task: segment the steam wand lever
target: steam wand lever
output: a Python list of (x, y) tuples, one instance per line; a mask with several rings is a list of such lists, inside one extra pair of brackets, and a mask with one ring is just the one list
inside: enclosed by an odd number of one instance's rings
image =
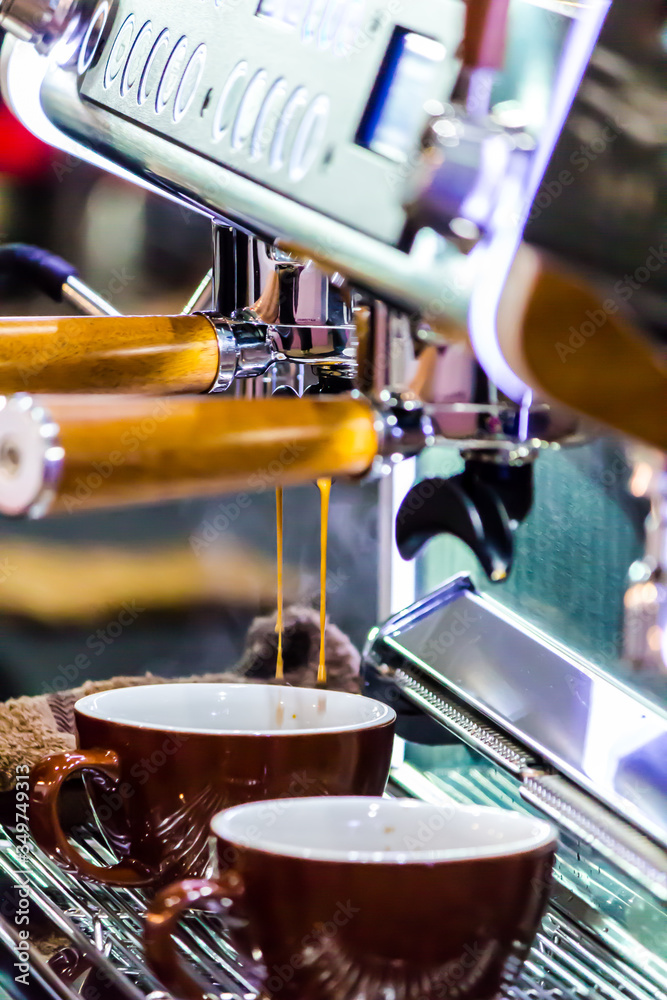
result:
[(431, 478), (423, 480), (409, 491), (399, 509), (396, 522), (396, 542), (401, 557), (406, 560), (413, 558), (431, 538), (441, 534), (451, 534), (465, 542), (478, 558), (489, 579), (495, 583), (507, 579), (512, 567), (514, 530), (531, 509), (533, 493), (533, 464), (506, 465), (476, 457), (466, 459), (464, 472), (449, 478)]

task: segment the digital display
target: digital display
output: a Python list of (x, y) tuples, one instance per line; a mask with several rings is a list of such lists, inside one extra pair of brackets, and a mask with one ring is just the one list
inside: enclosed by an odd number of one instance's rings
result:
[(401, 162), (407, 159), (417, 140), (425, 116), (424, 105), (428, 100), (440, 96), (432, 92), (437, 78), (437, 67), (443, 62), (446, 52), (444, 45), (428, 37), (397, 28), (391, 42), (363, 119), (357, 138), (357, 143), (390, 159)]

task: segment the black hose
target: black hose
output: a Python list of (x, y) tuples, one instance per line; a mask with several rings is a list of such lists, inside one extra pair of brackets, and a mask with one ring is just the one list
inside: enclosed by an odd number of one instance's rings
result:
[(32, 286), (58, 302), (62, 301), (62, 287), (70, 277), (77, 276), (77, 269), (71, 264), (54, 254), (34, 246), (20, 243), (0, 245), (0, 284), (5, 284), (11, 280)]

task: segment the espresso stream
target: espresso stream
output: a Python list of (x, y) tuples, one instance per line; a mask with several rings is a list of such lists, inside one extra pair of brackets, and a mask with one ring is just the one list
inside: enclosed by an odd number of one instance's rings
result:
[(317, 479), (317, 485), (320, 492), (321, 506), (321, 526), (320, 543), (321, 547), (320, 560), (320, 647), (317, 684), (326, 684), (325, 643), (326, 609), (327, 544), (328, 536), (329, 505), (331, 485), (331, 479), (327, 478)]
[[(322, 478), (317, 480), (317, 485), (320, 492), (321, 511), (320, 558), (320, 645), (317, 684), (326, 684), (325, 639), (326, 611), (327, 544), (331, 479)], [(276, 666), (276, 678), (281, 680), (284, 676), (283, 645), (283, 613), (284, 591), (283, 560), (283, 488), (276, 488), (276, 542), (277, 570), (277, 610), (276, 631), (278, 635), (278, 644)]]
[(276, 631), (278, 635), (278, 644), (276, 666), (276, 678), (282, 679), (284, 675), (283, 652), (283, 550), (283, 490), (279, 486), (276, 490), (276, 517), (277, 539), (277, 612)]

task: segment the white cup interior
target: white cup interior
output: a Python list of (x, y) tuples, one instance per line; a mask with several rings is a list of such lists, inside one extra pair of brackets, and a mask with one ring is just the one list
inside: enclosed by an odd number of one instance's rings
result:
[(221, 733), (259, 735), (291, 734), (364, 729), (387, 723), (396, 718), (393, 709), (369, 698), (349, 693), (272, 685), (191, 683), (152, 685), (118, 689), (88, 696), (76, 702), (75, 709), (88, 717), (145, 728), (192, 733)]
[(520, 853), (548, 844), (556, 839), (555, 831), (549, 823), (522, 813), (494, 808), (452, 805), (438, 806), (419, 801), (361, 797), (332, 797), (271, 800), (237, 806), (218, 813), (212, 820), (212, 833), (231, 843), (287, 856), (330, 861), (411, 863), (471, 859)]

